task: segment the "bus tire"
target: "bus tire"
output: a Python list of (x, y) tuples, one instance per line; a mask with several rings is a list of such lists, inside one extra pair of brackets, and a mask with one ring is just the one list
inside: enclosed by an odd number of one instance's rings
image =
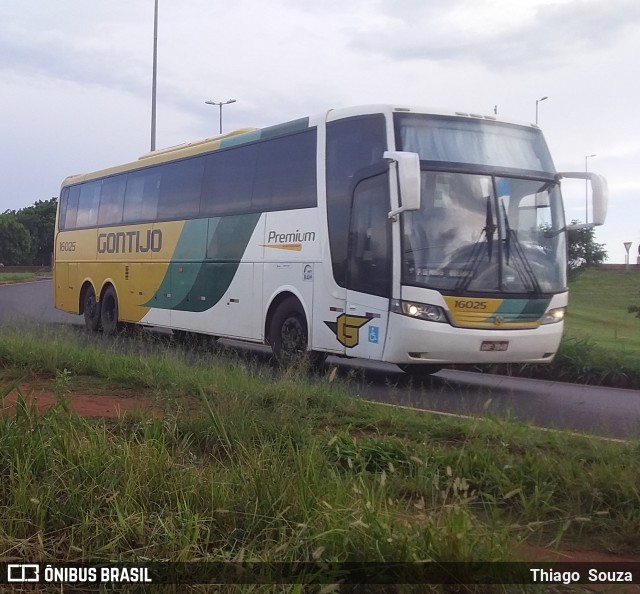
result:
[(272, 317), (269, 334), (269, 341), (276, 361), (281, 364), (289, 364), (305, 356), (308, 344), (308, 327), (304, 311), (299, 301), (294, 297), (287, 297), (280, 304)]
[(109, 285), (102, 296), (101, 303), (101, 323), (104, 335), (113, 335), (118, 329), (118, 302), (116, 292), (113, 286)]
[(96, 300), (96, 294), (93, 287), (90, 283), (85, 289), (83, 293), (82, 302), (85, 326), (87, 330), (94, 332), (99, 329), (101, 320), (101, 303)]

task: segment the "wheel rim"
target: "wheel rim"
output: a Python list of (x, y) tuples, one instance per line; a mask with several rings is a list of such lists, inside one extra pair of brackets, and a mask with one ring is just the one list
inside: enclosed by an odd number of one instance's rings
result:
[(281, 351), (284, 359), (290, 359), (300, 354), (305, 352), (307, 344), (307, 338), (305, 326), (299, 317), (292, 315), (287, 318), (282, 325), (281, 334)]

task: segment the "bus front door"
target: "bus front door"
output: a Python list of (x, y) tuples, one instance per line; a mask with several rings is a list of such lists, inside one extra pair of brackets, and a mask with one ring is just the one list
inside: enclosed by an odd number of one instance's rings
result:
[(342, 340), (348, 356), (379, 360), (382, 358), (387, 328), (392, 273), (391, 258), (391, 224), (388, 218), (389, 204), (388, 175), (386, 173), (364, 179), (358, 183), (355, 189), (350, 223), (349, 246), (349, 260), (347, 278), (347, 305), (344, 317), (339, 322), (339, 331), (342, 330)]

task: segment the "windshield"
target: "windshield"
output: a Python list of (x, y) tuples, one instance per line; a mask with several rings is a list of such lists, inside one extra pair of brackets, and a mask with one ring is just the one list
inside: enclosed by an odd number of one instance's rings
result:
[(466, 169), (472, 166), (486, 170), (490, 168), (498, 168), (503, 171), (507, 168), (530, 172), (544, 172), (553, 177), (555, 170), (544, 138), (539, 129), (529, 126), (522, 126), (469, 117), (451, 117), (417, 114), (395, 113), (396, 143), (399, 150), (418, 153), (421, 161), (457, 164), (464, 164)]
[(555, 293), (566, 289), (564, 214), (557, 182), (478, 174), (432, 171), (422, 171), (421, 210), (406, 212), (403, 218), (403, 283), (427, 287), (453, 293), (500, 292), (519, 294)]

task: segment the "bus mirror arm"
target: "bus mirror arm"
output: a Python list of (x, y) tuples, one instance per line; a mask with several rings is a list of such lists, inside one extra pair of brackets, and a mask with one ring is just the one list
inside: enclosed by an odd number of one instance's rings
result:
[(592, 192), (592, 205), (593, 221), (589, 223), (574, 225), (567, 225), (565, 229), (571, 230), (603, 225), (606, 219), (608, 200), (608, 187), (606, 179), (602, 176), (591, 172), (561, 172), (556, 174), (555, 178), (558, 183), (562, 178), (579, 179), (583, 179), (591, 182)]
[(388, 217), (393, 220), (399, 214), (405, 211), (416, 210), (420, 210), (420, 190), (421, 180), (419, 155), (415, 153), (399, 151), (385, 151), (383, 155), (384, 159), (394, 168), (395, 166), (398, 191), (399, 207), (389, 212)]

